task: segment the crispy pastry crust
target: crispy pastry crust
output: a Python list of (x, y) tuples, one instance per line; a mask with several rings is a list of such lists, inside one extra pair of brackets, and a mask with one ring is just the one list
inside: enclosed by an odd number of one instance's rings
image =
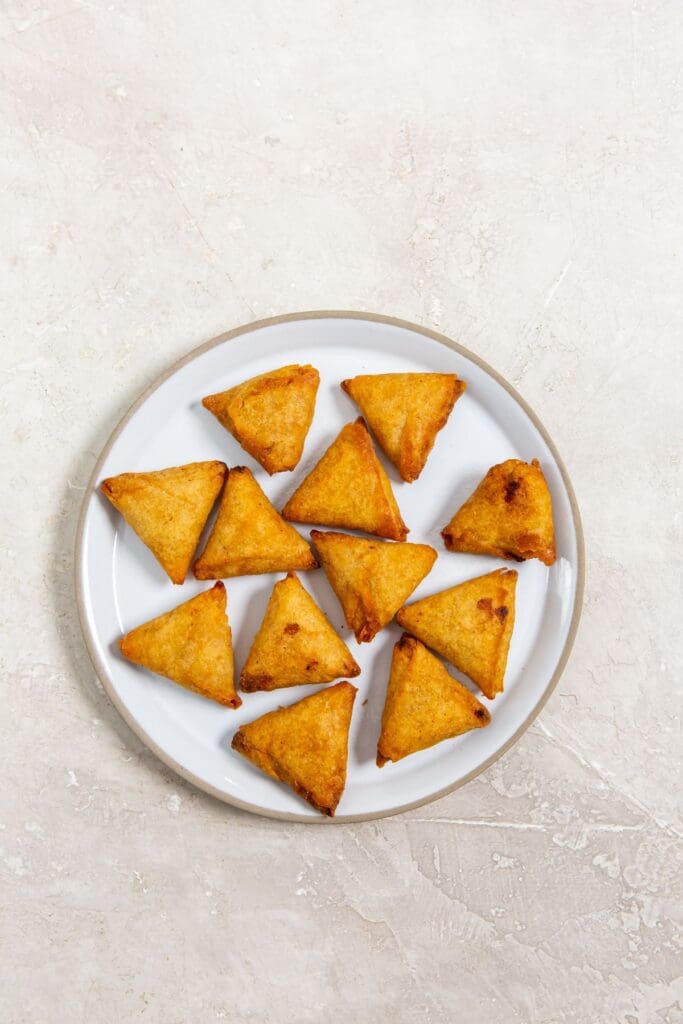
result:
[(240, 707), (241, 700), (234, 688), (234, 666), (231, 630), (226, 616), (227, 596), (224, 584), (218, 581), (214, 587), (201, 593), (166, 613), (137, 627), (120, 639), (119, 646), (124, 657), (193, 691), (231, 708)]
[(334, 532), (324, 532), (313, 530), (311, 536), (326, 575), (342, 606), (347, 624), (354, 631), (357, 642), (369, 642), (392, 618), (432, 568), (437, 556), (436, 550), (426, 545), (407, 543), (393, 543)]
[(362, 416), (352, 423), (346, 424), (314, 468), (299, 486), (284, 507), (282, 514), (286, 520), (360, 530), (393, 540), (405, 540), (408, 530), (402, 518), (385, 471), (376, 454)]
[(269, 474), (293, 470), (300, 460), (308, 431), (312, 421), (320, 378), (317, 370), (312, 365), (289, 365), (252, 378), (228, 390), (207, 396), (202, 400), (203, 404), (235, 438), (240, 444)]
[(286, 578), (275, 584), (262, 622), (256, 635), (240, 677), (240, 688), (245, 691), (270, 690), (302, 684), (323, 684), (344, 676), (354, 677), (360, 674), (360, 669), (348, 648), (334, 630), (324, 614), (294, 574), (290, 573)]
[(125, 473), (104, 480), (101, 484), (102, 492), (120, 513), (152, 553), (174, 583), (183, 584), (203, 529), (223, 484), (227, 470), (224, 463), (216, 461), (194, 463), (151, 472)]
[(203, 552), (194, 564), (194, 573), (197, 579), (225, 578), (243, 575), (315, 569), (318, 562), (309, 544), (275, 509), (249, 470), (243, 466), (230, 469), (216, 520)]
[(321, 813), (333, 816), (345, 788), (347, 769), (349, 727), (357, 688), (345, 680), (303, 699), (288, 707), (276, 709), (241, 727), (233, 737), (232, 747), (268, 775), (284, 783)]
[(515, 593), (518, 574), (516, 570), (500, 569), (491, 573), (475, 578), (404, 607), (397, 614), (396, 619), (402, 627), (471, 678), (490, 700), (503, 690), (509, 647), (515, 620)]
[(435, 744), (489, 724), (491, 716), (489, 712), (468, 689), (451, 676), (440, 661), (418, 641), (404, 633), (394, 649), (377, 751), (377, 763), (380, 768), (388, 761), (396, 761)]
[(427, 373), (389, 373), (373, 375), (361, 375), (341, 382), (341, 386), (359, 406), (372, 433), (388, 458), (392, 461), (405, 481), (412, 482), (418, 478), (434, 445), (437, 434), (446, 424), (455, 403), (465, 391), (466, 383), (453, 374)]
[(537, 558), (547, 565), (552, 565), (556, 558), (551, 496), (538, 460), (534, 459), (530, 464), (512, 459), (491, 468), (472, 495), (456, 513), (442, 532), (445, 546), (452, 551), (487, 554), (518, 561)]

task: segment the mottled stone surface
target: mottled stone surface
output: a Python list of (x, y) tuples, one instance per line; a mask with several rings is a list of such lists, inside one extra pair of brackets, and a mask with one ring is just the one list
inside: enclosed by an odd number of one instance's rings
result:
[[(577, 0), (337, 2), (6, 0), (0, 4), (1, 448), (3, 783), (0, 792), (1, 1020), (4, 1024), (250, 1022), (481, 1022), (485, 1024), (679, 1024), (683, 1017), (680, 975), (680, 663), (679, 395), (683, 329), (681, 52), (683, 8), (677, 0)], [(81, 644), (72, 591), (72, 551), (77, 507), (98, 451), (127, 405), (169, 362), (227, 327), (263, 316), (310, 308), (357, 308), (403, 316), (443, 331), (475, 350), (518, 385), (553, 434), (574, 479), (586, 527), (588, 574), (584, 619), (569, 668), (540, 719), (500, 763), (450, 798), (395, 819), (332, 829), (285, 825), (234, 812), (176, 779), (134, 738), (102, 695)]]

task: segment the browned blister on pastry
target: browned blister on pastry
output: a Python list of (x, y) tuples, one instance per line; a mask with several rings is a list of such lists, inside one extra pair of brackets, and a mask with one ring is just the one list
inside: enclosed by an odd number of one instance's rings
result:
[(319, 381), (319, 372), (311, 365), (289, 365), (252, 378), (228, 390), (204, 397), (203, 404), (235, 438), (243, 448), (271, 474), (294, 469), (300, 460), (307, 434), (313, 417)]
[(183, 584), (205, 524), (224, 481), (226, 470), (224, 463), (217, 461), (206, 461), (150, 472), (125, 473), (104, 480), (101, 485), (102, 491), (153, 554), (174, 583)]
[(515, 459), (511, 459), (490, 469), (473, 494), (456, 513), (442, 532), (446, 547), (453, 551), (484, 554), (520, 561), (537, 558), (547, 565), (554, 564), (556, 555), (551, 496), (538, 460), (528, 463)]
[(430, 596), (405, 607), (395, 617), (402, 627), (471, 678), (487, 697), (492, 699), (503, 690), (506, 665), (515, 616), (515, 593), (518, 574), (516, 570), (500, 569)]
[(345, 425), (314, 468), (298, 487), (283, 509), (283, 518), (293, 521), (355, 529), (394, 540), (405, 540), (408, 531), (403, 521), (386, 473), (377, 456), (363, 419)]
[(226, 615), (227, 597), (224, 584), (218, 581), (214, 587), (199, 594), (166, 613), (138, 626), (119, 640), (120, 650), (126, 658), (193, 691), (229, 707), (236, 708), (242, 703), (234, 688), (234, 672), (231, 630)]
[(346, 680), (305, 698), (290, 706), (272, 711), (241, 727), (233, 738), (232, 747), (268, 775), (290, 786), (292, 790), (323, 814), (333, 816), (343, 793), (346, 781), (348, 748), (348, 736), (356, 688)]
[(370, 641), (392, 618), (431, 569), (437, 556), (436, 550), (426, 545), (407, 543), (395, 543), (358, 537), (346, 534), (313, 530), (311, 536), (325, 573), (342, 606), (347, 624), (354, 632), (358, 643)]
[(361, 375), (342, 382), (341, 386), (353, 399), (360, 408), (370, 430), (387, 456), (396, 467), (404, 480), (411, 482), (418, 478), (433, 447), (437, 434), (445, 425), (456, 401), (465, 390), (466, 383), (453, 374), (429, 373), (389, 373), (373, 375)]
[(194, 574), (199, 579), (210, 579), (295, 570), (306, 570), (316, 568), (318, 563), (308, 543), (275, 509), (249, 470), (243, 467), (230, 469), (216, 520), (203, 552), (194, 564)]
[(469, 731), (489, 725), (490, 713), (466, 688), (449, 674), (441, 662), (416, 639), (404, 634), (394, 649), (377, 751), (377, 764), (381, 767), (388, 761), (395, 762), (409, 755)]
[(270, 690), (302, 684), (322, 684), (344, 676), (354, 677), (360, 673), (360, 669), (346, 645), (337, 634), (322, 611), (294, 574), (290, 573), (286, 578), (275, 584), (265, 614), (240, 676), (240, 688), (245, 691)]

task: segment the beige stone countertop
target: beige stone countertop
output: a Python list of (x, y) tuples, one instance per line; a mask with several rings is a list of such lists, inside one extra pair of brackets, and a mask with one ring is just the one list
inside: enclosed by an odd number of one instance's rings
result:
[[(3, 781), (0, 793), (1, 1024), (210, 1024), (366, 1024), (681, 1024), (681, 805), (680, 405), (683, 340), (683, 144), (680, 1), (302, 0), (5, 0), (0, 5), (0, 465)], [(172, 774), (133, 736), (100, 690), (81, 640), (72, 583), (74, 533), (81, 496), (99, 450), (129, 403), (172, 361), (228, 327), (289, 311), (336, 308), (384, 312), (441, 331), (475, 351), (515, 384), (543, 420), (568, 465), (582, 511), (588, 552), (585, 611), (570, 665), (540, 717), (504, 759), (446, 799), (394, 818), (325, 829), (261, 819), (220, 804)]]

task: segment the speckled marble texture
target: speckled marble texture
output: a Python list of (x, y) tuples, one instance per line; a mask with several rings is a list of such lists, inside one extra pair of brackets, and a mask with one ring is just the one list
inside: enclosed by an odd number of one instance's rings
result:
[[(390, 2), (6, 0), (0, 4), (1, 446), (3, 781), (0, 793), (1, 1021), (6, 1024), (159, 1022), (445, 1024), (679, 1024), (682, 1020), (680, 795), (680, 390), (683, 326), (681, 57), (683, 8), (677, 0)], [(398, 315), (443, 331), (475, 350), (515, 383), (547, 424), (573, 476), (586, 528), (588, 575), (584, 618), (569, 669), (539, 720), (502, 761), (450, 798), (394, 819), (337, 828), (290, 826), (237, 813), (185, 785), (141, 746), (102, 695), (81, 643), (73, 597), (72, 550), (78, 505), (97, 453), (128, 404), (170, 362), (221, 330), (266, 315), (311, 308), (354, 308)]]

